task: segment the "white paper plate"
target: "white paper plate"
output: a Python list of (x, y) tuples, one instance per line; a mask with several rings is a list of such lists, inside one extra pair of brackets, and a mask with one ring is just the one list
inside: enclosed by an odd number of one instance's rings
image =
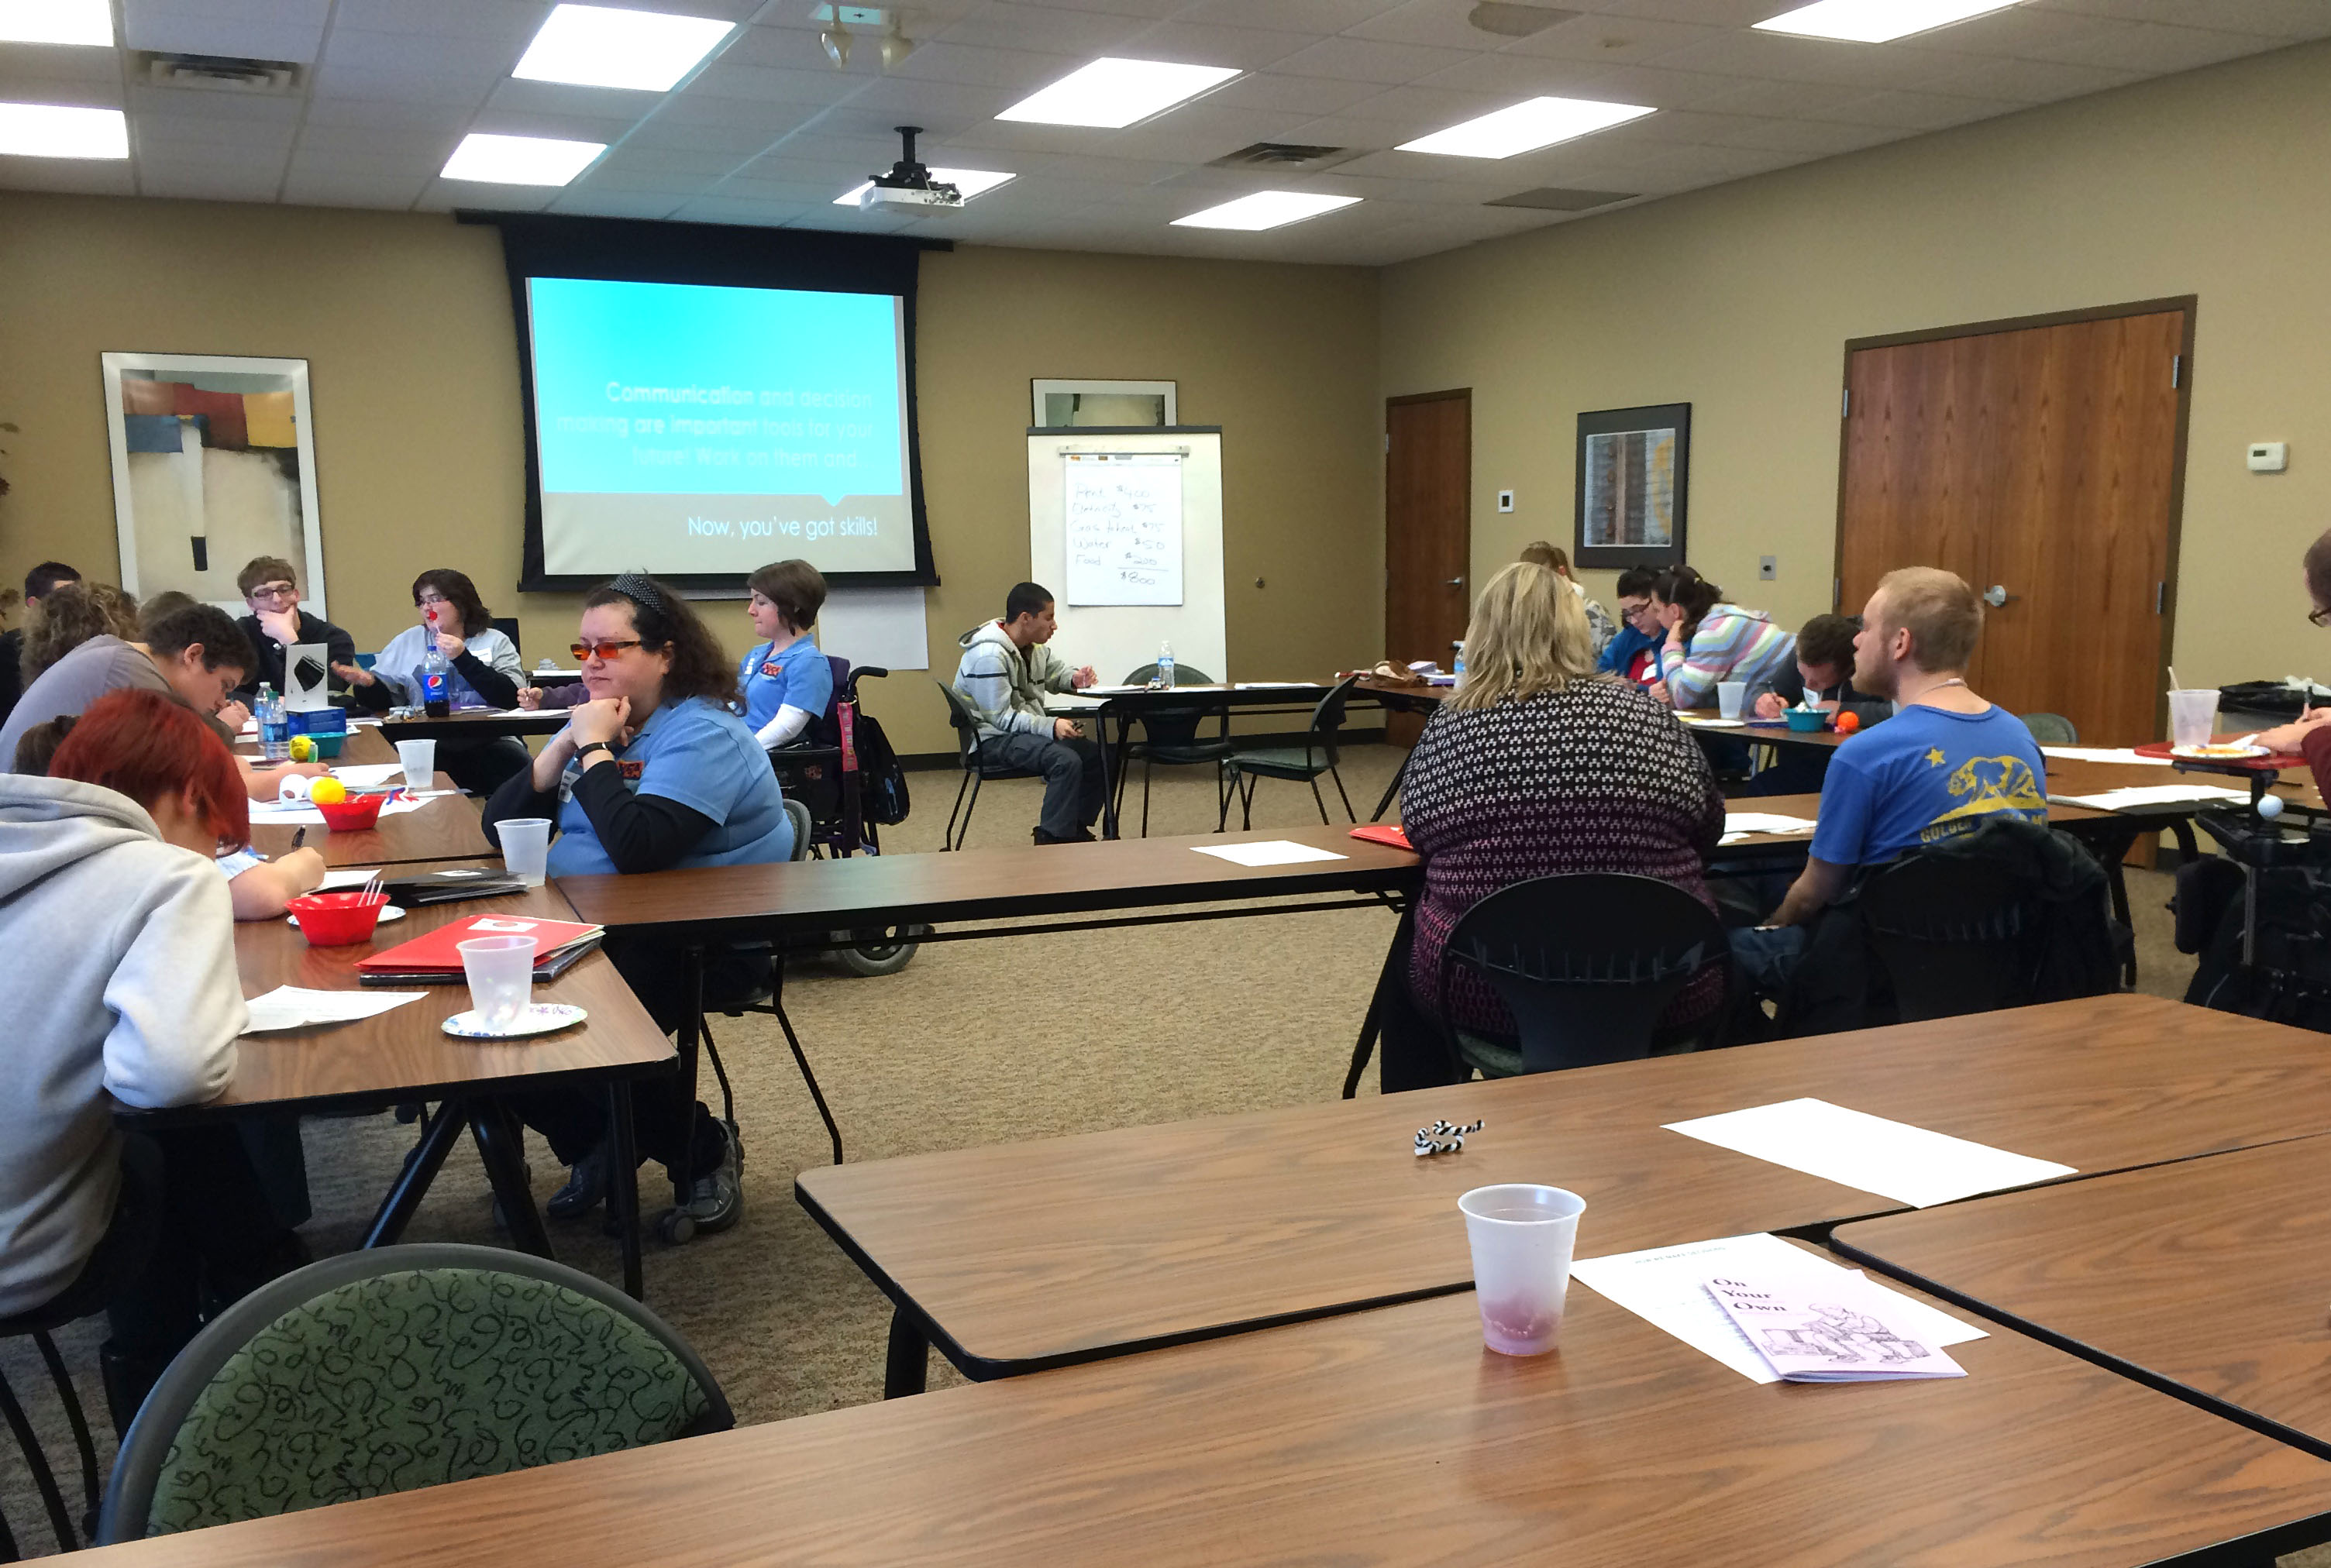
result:
[(510, 1025), (500, 1029), (487, 1027), (473, 1011), (466, 1011), (444, 1020), (442, 1028), (448, 1034), (469, 1039), (513, 1039), (542, 1034), (565, 1029), (585, 1021), (588, 1015), (584, 1008), (570, 1004), (535, 1003), (529, 1005)]
[(2240, 760), (2269, 755), (2269, 747), (2257, 744), (2217, 745), (2204, 746), (2176, 746), (2172, 749), (2173, 756), (2192, 760)]
[[(404, 908), (391, 905), (384, 907), (380, 912), (376, 924), (391, 923), (404, 918), (407, 913)], [(286, 923), (296, 928), (300, 923), (297, 916), (286, 914)]]

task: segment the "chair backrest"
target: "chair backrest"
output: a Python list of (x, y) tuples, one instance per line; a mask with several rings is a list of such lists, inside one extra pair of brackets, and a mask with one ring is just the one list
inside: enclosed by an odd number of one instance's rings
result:
[(1440, 1016), (1450, 1029), (1451, 982), (1458, 968), (1472, 969), (1495, 990), (1516, 1022), (1526, 1071), (1534, 1072), (1641, 1059), (1650, 1053), (1660, 1018), (1685, 985), (1706, 965), (1727, 961), (1729, 946), (1720, 918), (1689, 892), (1656, 878), (1614, 873), (1580, 873), (1545, 877), (1514, 884), (1482, 899), (1458, 920), (1444, 948), (1438, 978)]
[(960, 755), (965, 766), (974, 765), (979, 746), (979, 724), (976, 713), (963, 696), (947, 682), (934, 679), (947, 703), (949, 725), (956, 733)]
[(2023, 898), (2013, 874), (1998, 865), (1911, 853), (1869, 876), (1857, 897), (1863, 927), (1889, 976), (1903, 1021), (1955, 1016), (2022, 1005), (2031, 1001), (2038, 961), (2037, 944), (2031, 939), (2038, 913)]
[(812, 812), (806, 803), (791, 796), (785, 796), (783, 803), (794, 833), (793, 850), (790, 859), (795, 861), (808, 860), (814, 841), (814, 822)]
[(490, 625), (494, 629), (501, 632), (509, 638), (514, 649), (519, 649), (521, 652), (519, 619), (515, 617), (490, 617)]
[(124, 1438), (106, 1494), (98, 1540), (106, 1544), (277, 1514), (669, 1440), (735, 1424), (727, 1400), (699, 1357), (656, 1315), (595, 1278), (544, 1259), (489, 1247), (434, 1243), (379, 1248), (326, 1259), (265, 1285), (213, 1319), (163, 1374)]
[[(1187, 708), (1160, 708), (1143, 712), (1141, 718), (1145, 740), (1156, 745), (1188, 746), (1196, 743), (1198, 727), (1210, 712), (1203, 705)], [(1197, 668), (1176, 661), (1176, 685), (1212, 686), (1215, 679)], [(1154, 662), (1137, 668), (1127, 675), (1122, 684), (1141, 687), (1156, 678), (1159, 667)]]
[(1327, 692), (1316, 706), (1306, 738), (1307, 759), (1315, 749), (1323, 752), (1327, 764), (1332, 766), (1338, 762), (1337, 736), (1344, 722), (1350, 692), (1360, 676), (1354, 674), (1344, 679)]
[(2041, 746), (2067, 746), (2079, 745), (2077, 727), (2066, 717), (2048, 712), (2035, 712), (2020, 716), (2036, 743)]

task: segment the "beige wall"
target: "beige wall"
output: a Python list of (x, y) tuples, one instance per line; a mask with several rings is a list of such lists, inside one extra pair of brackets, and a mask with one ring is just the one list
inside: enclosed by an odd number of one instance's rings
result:
[[(1470, 385), (1474, 390), (1474, 559), (1478, 577), (1537, 536), (1571, 539), (1575, 418), (1583, 410), (1680, 401), (1695, 405), (1689, 543), (1693, 562), (1746, 602), (1792, 623), (1828, 607), (1833, 554), (1842, 347), (1847, 338), (2192, 293), (2200, 299), (2174, 658), (2192, 684), (2331, 670), (2331, 643), (2304, 623), (2298, 555), (2331, 515), (2331, 46), (2305, 46), (1390, 268), (1383, 290), (1384, 394)], [(2243, 447), (2266, 439), (2290, 442), (2290, 471), (2262, 477), (2246, 471)], [(1758, 555), (1780, 556), (1778, 581), (1755, 581)], [(1496, 514), (1494, 491), (1518, 489), (1517, 513)]]
[[(310, 360), (330, 613), (366, 648), (411, 619), (405, 590), (415, 570), (439, 564), (469, 570), (499, 613), (519, 614), (530, 658), (565, 647), (574, 630), (574, 595), (518, 595), (523, 466), (512, 321), (497, 234), (445, 217), (0, 193), (0, 419), (22, 429), (0, 439), (14, 493), (0, 499), (0, 582), (52, 556), (111, 577), (118, 561), (97, 356), (110, 349), (307, 357)], [(925, 480), (941, 586), (929, 595), (933, 674), (952, 673), (954, 641), (1029, 571), (1024, 443), (1032, 376), (1175, 379), (1185, 421), (1224, 426), (1228, 632), (1232, 677), (1311, 675), (1374, 657), (1380, 639), (1375, 276), (1359, 270), (973, 249), (925, 258), (918, 348)], [(869, 700), (902, 751), (942, 750), (949, 745), (939, 698), (921, 674), (903, 674)], [(713, 605), (716, 622), (740, 651), (748, 635), (739, 608)]]

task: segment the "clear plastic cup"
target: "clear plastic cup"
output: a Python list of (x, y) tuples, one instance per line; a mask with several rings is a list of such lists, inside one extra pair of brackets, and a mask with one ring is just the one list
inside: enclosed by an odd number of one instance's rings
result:
[(1748, 684), (1739, 681), (1718, 682), (1717, 689), (1719, 716), (1726, 718), (1741, 718)]
[(507, 872), (530, 887), (543, 887), (547, 879), (547, 852), (551, 824), (549, 819), (506, 819), (496, 825)]
[(1459, 1204), (1467, 1224), (1484, 1341), (1490, 1350), (1511, 1355), (1537, 1355), (1555, 1349), (1559, 1338), (1578, 1221), (1586, 1204), (1577, 1194), (1554, 1186), (1517, 1183), (1479, 1187), (1461, 1195)]
[(537, 938), (530, 936), (498, 936), (472, 938), (458, 944), (470, 992), (471, 1007), (480, 1022), (490, 1028), (506, 1027), (516, 1022), (529, 1003)]
[(399, 761), (404, 771), (406, 786), (416, 793), (433, 788), (435, 770), (434, 764), (436, 741), (433, 738), (400, 741), (396, 745)]
[(2172, 742), (2174, 746), (2195, 746), (2209, 744), (2213, 736), (2220, 693), (2216, 689), (2171, 689), (2168, 694)]

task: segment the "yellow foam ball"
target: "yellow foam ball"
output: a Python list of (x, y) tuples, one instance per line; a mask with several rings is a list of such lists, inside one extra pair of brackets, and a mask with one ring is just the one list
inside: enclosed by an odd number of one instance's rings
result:
[(344, 784), (336, 778), (327, 776), (314, 780), (309, 789), (309, 798), (316, 803), (340, 803), (347, 800), (347, 792)]
[(314, 760), (316, 754), (315, 743), (309, 736), (301, 735), (291, 737), (289, 744), (289, 754), (291, 761), (303, 763)]

